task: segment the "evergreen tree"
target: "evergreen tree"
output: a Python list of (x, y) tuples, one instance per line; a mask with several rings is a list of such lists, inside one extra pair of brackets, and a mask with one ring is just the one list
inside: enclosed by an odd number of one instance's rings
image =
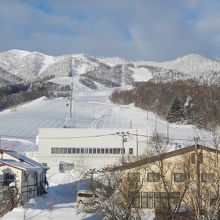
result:
[(172, 123), (181, 121), (183, 117), (183, 110), (181, 101), (176, 97), (173, 102), (167, 116), (167, 121), (171, 122)]

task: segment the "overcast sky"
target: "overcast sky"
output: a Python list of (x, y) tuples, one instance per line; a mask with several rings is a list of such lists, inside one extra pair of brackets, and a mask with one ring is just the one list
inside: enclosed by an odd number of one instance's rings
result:
[(96, 56), (117, 56), (131, 60), (154, 60), (156, 61), (173, 59), (180, 56), (192, 53), (197, 53), (212, 58), (220, 59), (220, 0), (0, 0), (0, 25), (1, 29), (0, 34), (0, 51), (12, 49), (20, 49), (32, 51), (37, 51), (51, 55), (59, 55), (73, 53), (85, 53)]

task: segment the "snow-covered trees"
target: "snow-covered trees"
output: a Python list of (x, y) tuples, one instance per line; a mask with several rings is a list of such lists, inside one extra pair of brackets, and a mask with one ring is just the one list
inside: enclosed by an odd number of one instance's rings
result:
[(176, 97), (173, 102), (167, 116), (167, 121), (172, 122), (170, 123), (179, 122), (182, 120), (183, 116), (183, 109), (181, 101)]
[[(162, 83), (146, 82), (139, 82), (134, 83), (134, 87), (132, 90), (124, 91), (126, 90), (113, 92), (110, 98), (113, 103), (124, 104), (128, 104), (133, 102), (135, 106), (139, 107), (148, 111), (156, 112), (159, 117), (166, 119), (169, 113), (174, 114), (181, 119), (180, 105), (182, 106), (182, 112), (183, 118), (184, 123), (197, 125), (197, 126), (210, 129), (214, 124), (220, 124), (220, 87), (215, 85), (210, 86), (206, 85), (201, 85), (197, 82), (192, 80), (187, 80), (185, 81), (178, 81)], [(156, 109), (155, 107), (155, 100), (159, 98), (159, 103)], [(176, 97), (179, 100), (174, 101)], [(174, 107), (170, 113), (169, 111)], [(189, 105), (185, 106), (184, 103)]]

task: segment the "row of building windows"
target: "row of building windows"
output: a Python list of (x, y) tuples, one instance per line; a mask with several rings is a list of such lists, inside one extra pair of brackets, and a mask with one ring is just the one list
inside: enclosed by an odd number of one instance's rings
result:
[[(209, 182), (214, 180), (214, 173), (201, 173), (200, 178), (201, 182)], [(149, 173), (148, 172), (147, 177), (148, 182), (159, 182), (160, 180), (160, 173)], [(173, 174), (174, 180), (174, 182), (184, 182), (186, 180), (186, 176), (185, 173), (175, 173)]]
[[(202, 173), (201, 172), (200, 177), (201, 182), (209, 182), (214, 180), (214, 173)], [(160, 173), (149, 173), (148, 172), (147, 177), (148, 182), (159, 182), (160, 180)], [(174, 182), (184, 182), (186, 180), (186, 176), (185, 173), (175, 173), (173, 174)]]
[[(120, 154), (124, 153), (125, 155), (125, 149), (121, 148), (51, 148), (51, 154)], [(133, 154), (133, 148), (129, 148), (129, 154)]]
[[(163, 208), (167, 206), (167, 198), (168, 196), (166, 192), (141, 192), (137, 193), (130, 193), (129, 198), (134, 201), (132, 205), (133, 208), (150, 208), (148, 209), (157, 208)], [(170, 202), (173, 204), (178, 204), (180, 197), (180, 193), (178, 192), (170, 192), (169, 194)]]
[[(159, 182), (161, 177), (160, 174), (161, 173), (147, 173), (147, 181), (150, 182)], [(209, 182), (214, 180), (214, 173), (201, 173), (200, 178), (201, 182)], [(184, 182), (186, 180), (186, 176), (185, 173), (175, 173), (173, 174), (174, 182)], [(131, 181), (136, 180), (138, 183), (140, 180), (140, 173), (135, 173), (130, 172), (132, 173), (128, 173), (128, 177)]]

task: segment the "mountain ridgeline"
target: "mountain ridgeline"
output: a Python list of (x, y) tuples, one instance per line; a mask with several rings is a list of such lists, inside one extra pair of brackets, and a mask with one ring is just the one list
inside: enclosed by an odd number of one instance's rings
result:
[[(191, 124), (210, 129), (220, 123), (220, 61), (209, 59), (199, 55), (193, 54), (181, 57), (171, 61), (163, 62), (141, 61), (129, 61), (118, 58), (103, 58), (82, 54), (72, 54), (54, 57), (37, 52), (31, 52), (19, 50), (8, 50), (10, 51), (0, 52), (0, 110), (44, 95), (48, 95), (51, 90), (68, 90), (71, 82), (79, 88), (97, 89), (110, 87), (119, 89), (114, 92), (110, 98), (112, 102), (122, 104), (134, 103), (138, 107), (155, 112), (160, 116), (172, 122)], [(129, 90), (123, 90), (128, 86), (133, 89)]]
[(96, 89), (100, 87), (117, 87), (131, 85), (135, 82), (142, 81), (150, 81), (158, 83), (163, 82), (167, 82), (181, 80), (187, 80), (192, 79), (197, 81), (201, 84), (206, 84), (210, 85), (215, 84), (220, 84), (220, 62), (203, 57), (202, 56), (193, 54), (178, 58), (176, 60), (164, 62), (136, 61), (127, 61), (120, 58), (103, 58), (95, 57), (83, 54), (72, 54), (54, 57), (37, 52), (31, 52), (19, 50), (11, 50), (0, 53), (0, 86), (19, 83), (24, 83), (48, 79), (54, 81), (50, 78), (58, 79), (58, 80), (64, 77), (71, 77), (76, 78), (80, 85), (88, 87), (92, 89)]

